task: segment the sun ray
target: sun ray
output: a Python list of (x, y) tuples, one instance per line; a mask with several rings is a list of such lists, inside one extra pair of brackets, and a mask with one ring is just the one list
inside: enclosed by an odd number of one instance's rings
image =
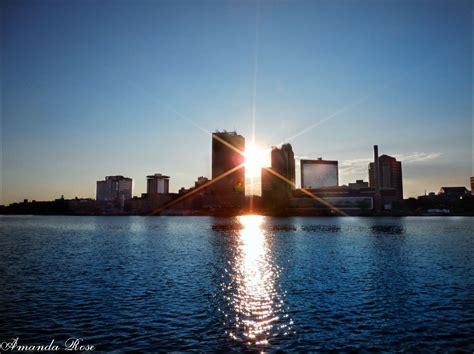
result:
[(221, 179), (243, 167), (244, 167), (245, 163), (242, 163), (225, 172), (213, 179), (202, 185), (197, 187), (189, 192), (175, 199), (156, 209), (147, 215), (157, 215), (162, 211), (180, 202), (181, 202), (215, 183)]
[(180, 118), (186, 121), (192, 125), (205, 133), (209, 135), (212, 135), (212, 133), (208, 130), (204, 128), (192, 120), (188, 117), (183, 114), (172, 107), (168, 105), (166, 105), (165, 108)]
[(363, 103), (382, 92), (410, 77), (417, 72), (423, 69), (438, 56), (449, 54), (452, 48), (465, 41), (463, 40), (459, 40), (444, 50), (441, 50), (431, 55), (426, 59), (408, 68), (399, 74), (391, 78), (384, 82), (379, 86), (365, 94), (357, 98), (353, 101), (323, 118), (317, 122), (305, 128), (291, 136), (281, 141), (278, 145), (289, 142), (322, 124)]
[(396, 82), (402, 79), (398, 77), (393, 79), (381, 86), (371, 91), (367, 95), (362, 96), (348, 104), (336, 111), (328, 115), (315, 123), (312, 124), (298, 132), (287, 138), (281, 141), (278, 145), (285, 143), (287, 143), (308, 132), (322, 124), (340, 115), (354, 107), (355, 107), (365, 102), (382, 91), (386, 89), (392, 85)]
[(245, 153), (246, 152), (242, 151), (235, 146), (231, 144), (225, 140), (216, 135), (212, 135), (211, 133), (213, 139), (215, 139), (219, 141), (220, 142), (233, 150), (241, 155), (245, 157)]
[(266, 150), (261, 149), (259, 146), (254, 143), (248, 143), (245, 148), (245, 154), (246, 174), (246, 178), (253, 179), (260, 176), (260, 172), (263, 167), (267, 165), (266, 156)]
[(252, 118), (251, 142), (255, 144), (255, 137), (256, 115), (256, 111), (257, 89), (258, 63), (258, 57), (259, 35), (259, 0), (256, 0), (256, 4), (255, 27), (255, 36), (254, 59), (254, 64), (253, 87), (253, 95)]
[[(343, 216), (348, 216), (348, 214), (337, 208), (330, 203), (323, 199), (317, 196), (311, 192), (304, 188), (300, 188), (301, 191), (312, 198), (320, 202), (335, 212)], [(266, 170), (282, 180), (286, 182), (292, 186), (296, 187), (295, 183), (277, 172), (270, 168), (265, 168)]]

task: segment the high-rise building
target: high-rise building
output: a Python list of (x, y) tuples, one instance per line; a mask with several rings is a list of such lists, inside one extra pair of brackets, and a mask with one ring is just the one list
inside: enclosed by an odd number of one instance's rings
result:
[(269, 206), (271, 203), (271, 199), (273, 195), (272, 186), (272, 182), (274, 177), (277, 178), (268, 170), (271, 170), (271, 167), (267, 168), (268, 167), (265, 167), (261, 169), (261, 194), (264, 206)]
[(123, 201), (132, 198), (132, 180), (133, 179), (119, 175), (116, 176), (106, 176), (104, 181), (97, 181), (96, 198), (99, 201), (119, 201), (123, 203)]
[(272, 147), (271, 156), (271, 168), (262, 168), (261, 175), (262, 197), (262, 202), (264, 207), (278, 210), (282, 210), (288, 206), (289, 201), (292, 192), (295, 188), (295, 162), (293, 150), (290, 144), (285, 144), (280, 148)]
[(374, 145), (374, 152), (377, 151), (377, 152), (374, 156), (374, 162), (369, 164), (369, 186), (375, 188), (376, 192), (383, 189), (395, 189), (397, 198), (398, 199), (403, 201), (402, 169), (401, 162), (396, 160), (396, 158), (386, 155), (382, 155), (378, 158), (378, 151)]
[(170, 177), (168, 176), (163, 175), (159, 173), (155, 173), (157, 174), (147, 176), (147, 194), (151, 195), (152, 194), (169, 194), (169, 181)]
[(295, 180), (295, 162), (294, 153), (291, 144), (287, 143), (288, 144), (283, 144), (281, 148), (272, 147), (271, 154), (271, 166), (273, 170), (284, 177), (293, 183), (284, 183), (294, 190)]
[(216, 206), (220, 208), (240, 209), (244, 207), (245, 203), (245, 169), (244, 164), (245, 138), (235, 132), (216, 132), (212, 134), (212, 180), (219, 180), (213, 184)]
[(316, 160), (301, 160), (301, 187), (307, 189), (312, 189), (326, 187), (331, 187), (338, 186), (338, 161), (324, 160), (320, 158)]

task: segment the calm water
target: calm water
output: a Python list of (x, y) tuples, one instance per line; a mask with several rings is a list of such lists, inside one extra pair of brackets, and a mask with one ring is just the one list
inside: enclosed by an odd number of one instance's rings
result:
[(72, 336), (83, 338), (85, 343), (95, 345), (98, 350), (237, 350), (339, 350), (474, 351), (474, 218), (266, 218), (255, 216), (234, 218), (188, 217), (76, 217), (9, 216), (0, 218), (0, 319), (0, 340), (17, 336), (23, 344), (48, 344), (53, 338), (60, 342)]

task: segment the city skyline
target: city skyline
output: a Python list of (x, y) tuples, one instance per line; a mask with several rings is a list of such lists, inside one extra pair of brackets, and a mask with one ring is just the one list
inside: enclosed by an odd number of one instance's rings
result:
[[(211, 177), (209, 133), (222, 128), (234, 129), (264, 149), (290, 141), (298, 159), (319, 158), (339, 161), (339, 182), (345, 184), (360, 179), (367, 180), (371, 145), (379, 143), (387, 153), (403, 163), (405, 198), (451, 185), (468, 186), (472, 173), (472, 12), (470, 3), (419, 2), (378, 5), (322, 2), (299, 7), (288, 3), (142, 3), (129, 9), (125, 3), (72, 3), (24, 2), (20, 5), (7, 1), (2, 4), (3, 41), (2, 86), (2, 204), (28, 199), (51, 200), (61, 195), (91, 197), (95, 196), (95, 181), (106, 176), (121, 174), (134, 180), (134, 196), (146, 191), (146, 175), (158, 172), (171, 176), (170, 192), (192, 185), (198, 175)], [(364, 16), (365, 26), (357, 20), (357, 15)], [(68, 31), (57, 31), (65, 25)]]

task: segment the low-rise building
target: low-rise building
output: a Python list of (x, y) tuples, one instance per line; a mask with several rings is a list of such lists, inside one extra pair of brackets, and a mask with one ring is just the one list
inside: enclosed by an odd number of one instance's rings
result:
[(356, 182), (350, 183), (348, 183), (348, 187), (355, 190), (359, 190), (364, 188), (368, 188), (369, 186), (369, 182), (365, 182), (362, 180), (356, 180)]
[(461, 199), (464, 197), (470, 196), (471, 194), (469, 190), (467, 188), (463, 187), (441, 187), (437, 195), (445, 199)]

